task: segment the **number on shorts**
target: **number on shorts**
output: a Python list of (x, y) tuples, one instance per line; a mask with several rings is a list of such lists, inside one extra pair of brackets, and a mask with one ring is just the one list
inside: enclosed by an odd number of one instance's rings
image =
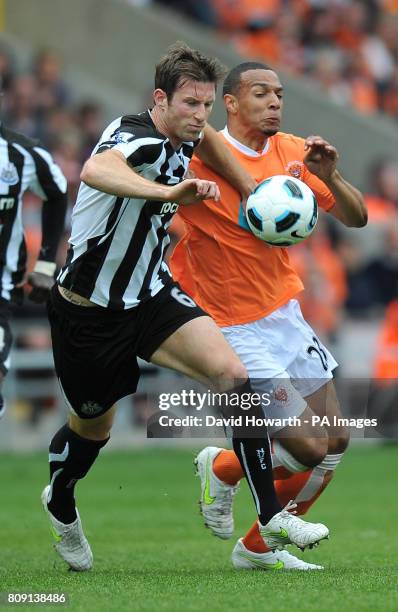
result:
[(190, 307), (195, 307), (196, 305), (194, 301), (187, 295), (179, 290), (175, 287), (171, 290), (171, 296), (180, 303), (185, 306)]
[(314, 335), (312, 339), (315, 345), (311, 345), (307, 348), (307, 352), (310, 356), (313, 352), (317, 354), (321, 362), (322, 366), (325, 371), (328, 371), (328, 361), (326, 353), (321, 346), (321, 345), (318, 339), (317, 339)]

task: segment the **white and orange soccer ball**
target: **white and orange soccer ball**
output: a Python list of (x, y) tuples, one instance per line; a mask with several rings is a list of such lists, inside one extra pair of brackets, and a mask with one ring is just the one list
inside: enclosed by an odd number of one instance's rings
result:
[(248, 198), (246, 210), (246, 219), (251, 230), (255, 236), (268, 244), (273, 246), (286, 247), (300, 243), (311, 235), (317, 222), (318, 214), (318, 208), (315, 196), (311, 189), (302, 181), (291, 176), (277, 175), (260, 182), (255, 190)]

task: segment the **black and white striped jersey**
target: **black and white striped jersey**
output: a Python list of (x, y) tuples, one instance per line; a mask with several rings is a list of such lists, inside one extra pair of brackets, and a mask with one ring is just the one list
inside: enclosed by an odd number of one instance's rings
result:
[(26, 247), (22, 222), (22, 202), (25, 191), (29, 189), (42, 199), (50, 202), (65, 197), (67, 186), (66, 180), (58, 165), (54, 162), (50, 154), (34, 141), (1, 125), (0, 130), (0, 296), (9, 301), (18, 293), (16, 286), (23, 280), (26, 269)]
[[(126, 309), (134, 307), (158, 293), (170, 279), (170, 273), (162, 258), (170, 241), (167, 231), (178, 205), (174, 203), (112, 196), (81, 183), (72, 216), (72, 230), (66, 264), (58, 276), (58, 284), (102, 306), (114, 309)], [(93, 152), (95, 154), (111, 148), (121, 152), (135, 171), (149, 180), (163, 184), (173, 185), (179, 183), (184, 177), (195, 146), (195, 142), (185, 142), (175, 151), (168, 138), (157, 131), (149, 111), (140, 114), (124, 116), (115, 120), (106, 128)]]

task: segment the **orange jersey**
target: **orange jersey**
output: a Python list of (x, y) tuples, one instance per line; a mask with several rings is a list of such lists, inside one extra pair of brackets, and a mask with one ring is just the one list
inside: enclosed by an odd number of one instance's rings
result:
[[(186, 233), (177, 245), (171, 258), (172, 275), (181, 285), (215, 320), (219, 326), (235, 325), (255, 321), (269, 314), (281, 306), (303, 289), (302, 282), (289, 261), (288, 249), (279, 247), (271, 247), (258, 239), (248, 229), (239, 194), (222, 178), (203, 164), (198, 158), (194, 157), (190, 166), (198, 178), (216, 181), (220, 188), (221, 198), (219, 202), (208, 200), (189, 206), (181, 206), (178, 210), (186, 225)], [(304, 155), (304, 139), (289, 134), (279, 133), (268, 139), (266, 148), (261, 155), (255, 157), (236, 148), (220, 133), (221, 137), (230, 148), (237, 159), (258, 182), (274, 175), (291, 175), (304, 181), (314, 191), (319, 205), (327, 211), (334, 205), (334, 197), (322, 181), (308, 171), (303, 162)]]

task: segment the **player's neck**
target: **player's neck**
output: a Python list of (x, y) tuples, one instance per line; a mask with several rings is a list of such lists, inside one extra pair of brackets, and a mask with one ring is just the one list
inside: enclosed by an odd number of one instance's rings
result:
[(150, 115), (155, 126), (158, 132), (159, 132), (168, 138), (170, 142), (174, 149), (178, 149), (181, 145), (182, 141), (172, 135), (164, 118), (157, 106), (154, 106), (152, 110), (150, 110)]
[(238, 125), (232, 125), (229, 123), (227, 127), (230, 136), (240, 143), (244, 145), (250, 149), (256, 152), (261, 153), (264, 149), (267, 143), (268, 137), (262, 133), (254, 133), (250, 130), (244, 126)]

